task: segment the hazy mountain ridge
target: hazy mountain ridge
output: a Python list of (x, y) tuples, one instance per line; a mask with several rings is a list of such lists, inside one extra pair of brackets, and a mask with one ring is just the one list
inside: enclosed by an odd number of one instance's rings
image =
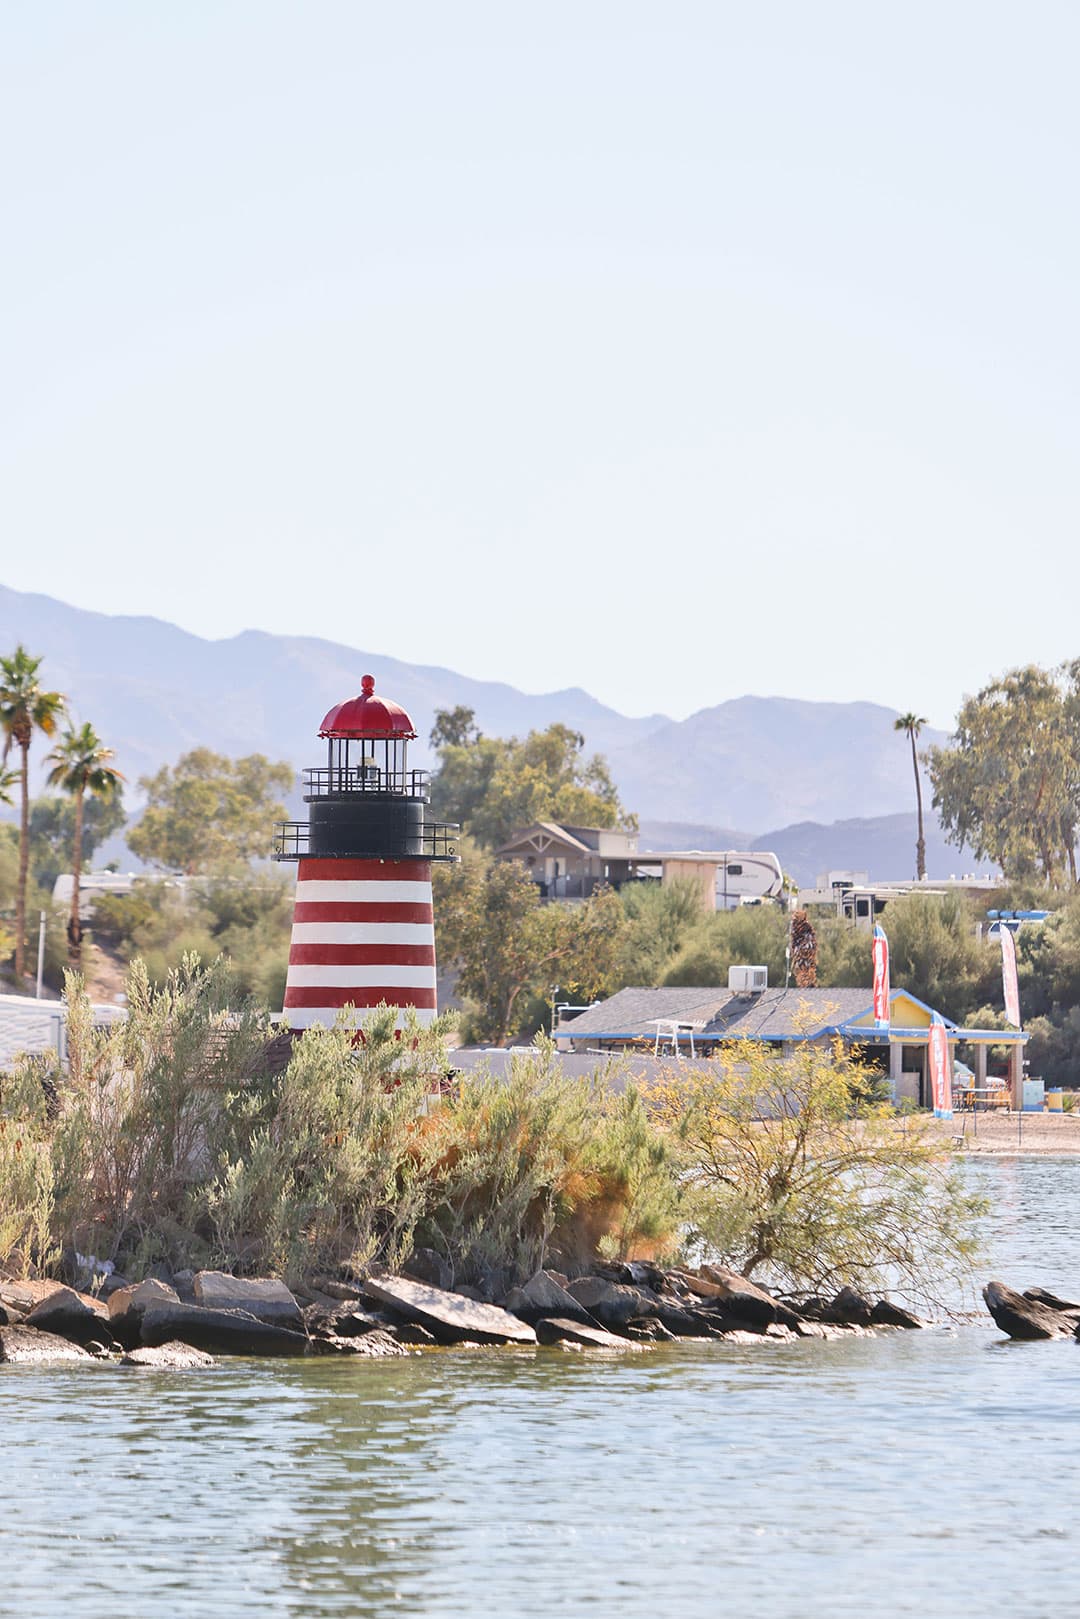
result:
[[(789, 698), (743, 696), (662, 726), (636, 747), (614, 749), (609, 759), (624, 799), (644, 818), (739, 827), (785, 824), (803, 820), (826, 823), (856, 815), (861, 818), (892, 814), (906, 808), (913, 798), (910, 750), (905, 737), (894, 731), (895, 711), (868, 702), (821, 703)], [(927, 728), (920, 739), (921, 748), (945, 743), (945, 734)]]
[[(21, 641), (42, 658), (47, 684), (72, 693), (78, 719), (90, 719), (117, 753), (117, 762), (131, 782), (200, 743), (232, 755), (258, 751), (302, 765), (320, 760), (317, 726), (329, 706), (358, 690), (362, 673), (374, 672), (380, 689), (408, 708), (420, 734), (416, 762), (430, 763), (427, 739), (436, 708), (466, 704), (488, 734), (521, 734), (559, 720), (584, 733), (588, 749), (607, 755), (624, 801), (646, 822), (697, 823), (699, 828), (778, 826), (804, 843), (807, 860), (821, 841), (804, 823), (846, 822), (837, 839), (853, 838), (867, 818), (908, 812), (912, 797), (910, 753), (904, 738), (893, 731), (894, 712), (873, 703), (815, 703), (799, 699), (745, 696), (703, 709), (680, 722), (663, 715), (626, 717), (576, 687), (540, 694), (310, 637), (279, 636), (252, 629), (220, 641), (205, 640), (162, 620), (85, 611), (40, 594), (24, 594), (0, 586), (0, 650)], [(746, 834), (716, 833), (722, 847), (745, 842)], [(924, 732), (924, 746), (945, 739), (937, 732)], [(781, 854), (780, 834), (766, 834), (774, 848)], [(854, 856), (825, 864), (862, 865)], [(880, 859), (868, 862), (880, 874)]]

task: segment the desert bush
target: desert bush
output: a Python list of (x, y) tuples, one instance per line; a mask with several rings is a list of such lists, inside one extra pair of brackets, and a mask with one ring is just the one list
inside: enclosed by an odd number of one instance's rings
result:
[(945, 1283), (968, 1280), (977, 1249), (973, 1226), (986, 1205), (968, 1193), (926, 1120), (897, 1121), (889, 1104), (865, 1099), (873, 1090), (871, 1076), (841, 1048), (802, 1043), (792, 1058), (781, 1061), (765, 1046), (742, 1042), (724, 1049), (706, 1069), (674, 1074), (656, 1085), (650, 1100), (680, 1149), (699, 1246), (748, 1276), (758, 1273), (767, 1285), (827, 1292), (847, 1283), (864, 1289), (902, 1286), (913, 1295), (939, 1298)]
[(23, 1058), (10, 1075), (4, 1075), (0, 1095), (0, 1271), (15, 1275), (43, 1274), (58, 1256), (52, 1237), (54, 1211), (53, 1171), (50, 1144), (48, 1094), (42, 1082), (49, 1079), (49, 1070), (37, 1059)]
[(674, 1246), (679, 1224), (679, 1191), (672, 1155), (632, 1087), (620, 1092), (608, 1068), (582, 1080), (561, 1073), (551, 1043), (513, 1062), (507, 1078), (473, 1074), (445, 1092), (447, 1017), (423, 1029), (412, 1015), (399, 1033), (395, 1007), (377, 1008), (364, 1019), (359, 1037), (348, 1013), (334, 1029), (313, 1028), (292, 1040), (275, 1033), (264, 1008), (240, 995), (227, 961), (187, 958), (157, 986), (137, 959), (127, 975), (128, 1018), (107, 1028), (94, 1027), (92, 1009), (78, 976), (68, 976), (68, 1069), (45, 1086), (26, 1067), (0, 1092), (0, 1263), (19, 1270), (43, 1269), (65, 1248), (112, 1261), (135, 1279), (157, 1262), (299, 1276), (322, 1270), (400, 1267), (420, 1238), (447, 1251), (462, 1282), (497, 1273), (508, 1281), (522, 1279), (554, 1252), (573, 1266), (602, 1255), (658, 1257)]
[(425, 1224), (426, 1240), (443, 1250), (455, 1265), (458, 1281), (474, 1282), (494, 1274), (505, 1280), (523, 1280), (555, 1255), (572, 1265), (598, 1256), (656, 1255), (674, 1247), (678, 1225), (676, 1181), (665, 1142), (651, 1124), (635, 1090), (617, 1094), (610, 1069), (599, 1069), (586, 1079), (562, 1074), (551, 1042), (541, 1038), (535, 1053), (515, 1055), (505, 1076), (482, 1070), (464, 1076), (431, 1118), (429, 1134), (435, 1148), (431, 1166), (431, 1208)]
[(356, 1041), (351, 1021), (344, 1017), (334, 1029), (311, 1028), (297, 1043), (288, 1066), (275, 1084), (271, 1112), (254, 1127), (245, 1151), (224, 1157), (206, 1191), (206, 1205), (213, 1224), (220, 1261), (266, 1267), (286, 1276), (343, 1265), (357, 1272), (378, 1264), (393, 1268), (407, 1259), (430, 1193), (427, 1175), (432, 1148), (423, 1125), (435, 1078), (445, 1071), (446, 1018), (425, 1029), (412, 1016), (399, 1036), (395, 1031), (397, 1009), (382, 1006), (364, 1020), (362, 1042)]
[(144, 964), (136, 959), (127, 977), (128, 1018), (105, 1029), (95, 1028), (82, 981), (70, 974), (67, 989), (69, 1070), (53, 1145), (60, 1236), (83, 1252), (116, 1260), (122, 1253), (132, 1274), (160, 1259), (185, 1264), (205, 1251), (199, 1188), (211, 1166), (233, 1150), (257, 1122), (260, 1094), (260, 1062), (270, 1033), (267, 1013), (253, 1002), (237, 996), (227, 963), (220, 958), (205, 968), (196, 956), (187, 956), (159, 988), (151, 984)]

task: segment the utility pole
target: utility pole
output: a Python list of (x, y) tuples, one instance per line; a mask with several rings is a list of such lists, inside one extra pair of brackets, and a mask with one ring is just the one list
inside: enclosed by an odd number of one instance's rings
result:
[(42, 997), (46, 920), (46, 911), (40, 910), (37, 967), (36, 990), (36, 997), (39, 1001)]

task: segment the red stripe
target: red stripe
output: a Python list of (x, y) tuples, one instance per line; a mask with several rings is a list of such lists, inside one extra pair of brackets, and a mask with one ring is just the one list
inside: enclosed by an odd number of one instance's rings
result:
[(433, 923), (433, 909), (431, 903), (332, 902), (311, 902), (297, 901), (294, 907), (293, 922), (347, 922), (370, 923), (390, 922), (405, 923)]
[(284, 1009), (314, 1007), (340, 1008), (349, 1005), (361, 1008), (370, 1008), (384, 1002), (397, 1007), (411, 1006), (421, 1009), (437, 1009), (436, 988), (431, 988), (305, 986), (285, 988)]
[(428, 861), (414, 858), (395, 860), (316, 858), (302, 858), (298, 865), (298, 883), (308, 880), (400, 880), (431, 881), (431, 865)]
[(289, 965), (425, 965), (436, 966), (434, 945), (345, 944), (294, 944), (290, 948)]

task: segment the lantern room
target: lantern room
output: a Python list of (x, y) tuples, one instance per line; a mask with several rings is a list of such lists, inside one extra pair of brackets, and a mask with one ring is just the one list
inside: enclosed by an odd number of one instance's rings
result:
[(408, 768), (408, 745), (417, 735), (409, 714), (398, 704), (375, 693), (375, 677), (364, 675), (360, 694), (335, 705), (325, 716), (317, 733), (328, 742), (326, 764), (303, 771), (304, 801), (311, 806), (309, 822), (288, 822), (278, 828), (273, 857), (278, 860), (298, 860), (304, 857), (456, 860), (454, 841), (458, 828), (427, 820), (428, 772)]
[[(401, 705), (375, 694), (375, 678), (369, 674), (362, 677), (361, 694), (335, 705), (324, 717), (318, 735), (328, 740), (327, 775), (336, 792), (411, 792), (419, 785), (423, 796), (424, 772), (407, 773), (407, 746), (417, 735), (410, 717)], [(304, 776), (309, 784), (323, 772), (309, 769)]]

